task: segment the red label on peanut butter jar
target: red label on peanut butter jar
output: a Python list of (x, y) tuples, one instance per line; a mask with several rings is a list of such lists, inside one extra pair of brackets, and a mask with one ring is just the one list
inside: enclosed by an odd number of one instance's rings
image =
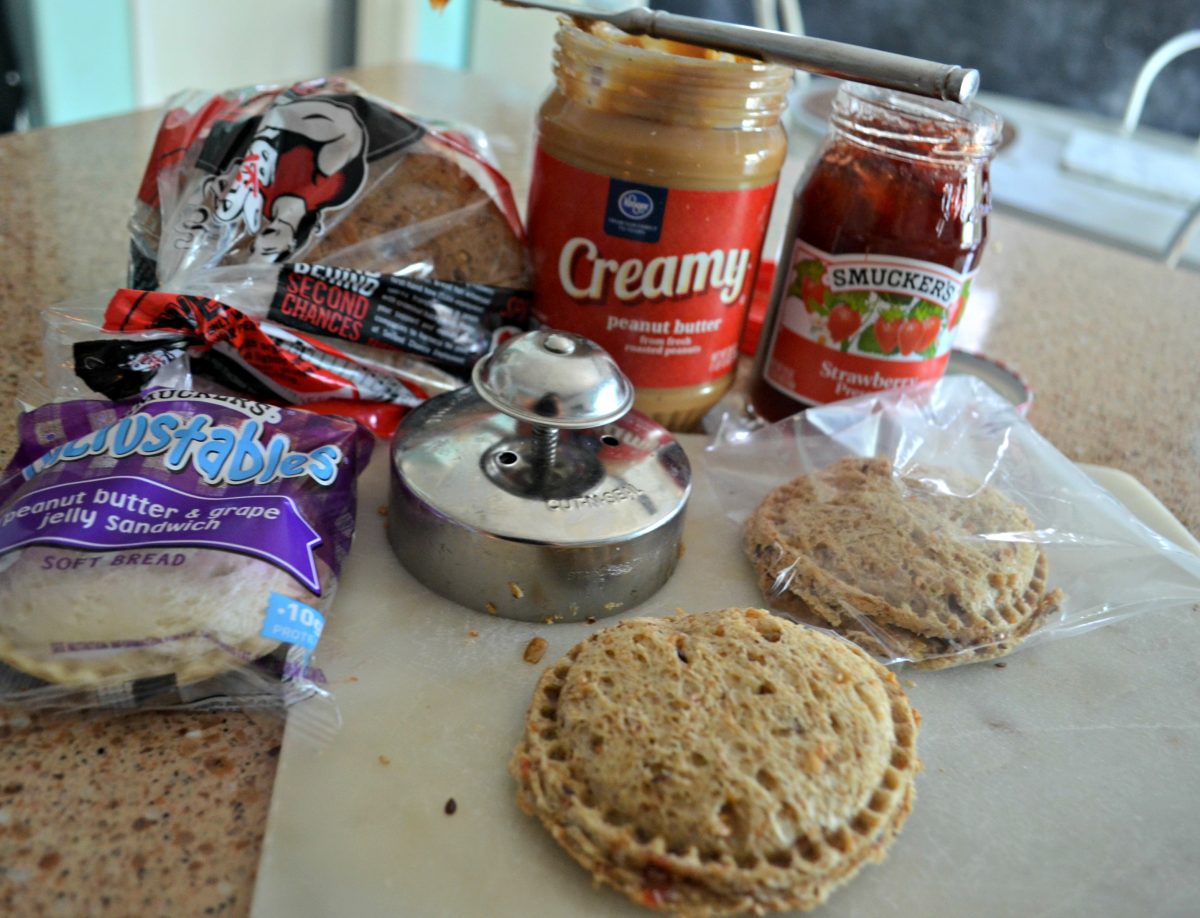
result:
[(869, 392), (916, 385), (943, 376), (954, 334), (969, 292), (972, 274), (961, 274), (939, 264), (889, 255), (828, 254), (798, 240), (795, 244), (763, 369), (764, 378), (773, 388), (805, 403), (821, 404)]
[(534, 315), (544, 325), (581, 334), (606, 348), (637, 387), (664, 388), (700, 385), (730, 373), (737, 358), (737, 347), (774, 198), (775, 184), (735, 191), (693, 191), (643, 184), (587, 172), (537, 150), (529, 201), (528, 230), (534, 270)]

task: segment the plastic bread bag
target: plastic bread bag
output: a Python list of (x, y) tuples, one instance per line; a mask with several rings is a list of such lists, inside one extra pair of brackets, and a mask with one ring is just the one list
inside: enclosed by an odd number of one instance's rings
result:
[(18, 450), (0, 479), (0, 704), (60, 710), (100, 707), (284, 708), (314, 694), (332, 702), (313, 657), (355, 529), (356, 478), (369, 460), (374, 441), (358, 423), (233, 397), (157, 388), (134, 400), (74, 400), (44, 404), (18, 417)]
[(508, 183), (487, 157), (481, 134), (432, 123), (367, 94), (348, 81), (330, 77), (283, 87), (255, 87), (211, 95), (191, 91), (172, 100), (161, 122), (137, 196), (131, 230), (130, 287), (176, 289), (190, 275), (222, 265), (266, 265), (309, 260), (351, 269), (521, 289), (527, 285), (528, 267), (518, 215)]
[[(303, 356), (350, 387), (346, 399), (389, 402), (370, 390), (387, 387), (379, 377), (398, 377), (416, 384), (423, 396), (459, 387), (502, 329), (529, 327), (528, 262), (521, 225), (508, 183), (487, 156), (487, 140), (480, 132), (423, 119), (366, 94), (346, 80), (323, 79), (282, 87), (256, 87), (212, 96), (193, 92), (175, 99), (164, 116), (136, 199), (131, 228), (130, 286), (203, 298), (214, 323), (219, 311), (241, 326), (256, 324), (284, 350), (299, 349)], [(138, 321), (189, 334), (196, 318), (183, 313), (156, 311)], [(255, 363), (253, 348), (239, 340), (215, 351), (244, 366)], [(294, 381), (280, 380), (259, 364), (250, 374), (287, 391), (298, 391)], [(194, 367), (200, 377), (217, 370), (220, 383), (236, 384), (228, 361), (222, 369), (207, 363)]]
[(769, 605), (792, 618), (839, 632), (885, 661), (935, 669), (995, 658), (1037, 641), (1076, 634), (1138, 613), (1200, 604), (1200, 557), (1157, 535), (1049, 443), (1004, 399), (979, 379), (956, 375), (920, 388), (867, 395), (818, 407), (754, 431), (726, 423), (709, 446), (710, 465), (729, 515), (743, 526), (743, 549)]
[(202, 296), (118, 290), (103, 307), (95, 304), (103, 298), (57, 304), (43, 312), (43, 346), (46, 377), (52, 391), (61, 396), (128, 398), (149, 387), (193, 388), (225, 394), (239, 394), (274, 404), (300, 406), (315, 412), (353, 418), (380, 437), (389, 437), (406, 412), (430, 396), (461, 387), (462, 380), (418, 359), (393, 351), (373, 350), (355, 357), (323, 340), (265, 320), (260, 322), (238, 310)]
[(23, 410), (30, 410), (45, 402), (75, 399), (93, 399), (101, 395), (113, 400), (130, 398), (151, 387), (192, 390), (197, 386), (191, 372), (188, 337), (176, 331), (152, 330), (135, 333), (105, 332), (104, 324), (104, 294), (50, 306), (42, 312), (43, 387), (34, 389), (27, 380), (21, 390)]

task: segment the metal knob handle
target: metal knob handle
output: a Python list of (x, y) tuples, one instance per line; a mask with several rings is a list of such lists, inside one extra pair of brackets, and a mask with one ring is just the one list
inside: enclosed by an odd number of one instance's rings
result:
[(627, 413), (633, 404), (634, 394), (632, 385), (607, 352), (588, 339), (571, 333), (542, 329), (514, 337), (502, 343), (489, 355), (476, 364), (472, 376), (474, 386), (481, 398), (502, 413), (533, 425), (533, 462), (536, 474), (545, 475), (553, 466), (557, 457), (559, 430), (564, 429), (587, 429), (613, 423)]

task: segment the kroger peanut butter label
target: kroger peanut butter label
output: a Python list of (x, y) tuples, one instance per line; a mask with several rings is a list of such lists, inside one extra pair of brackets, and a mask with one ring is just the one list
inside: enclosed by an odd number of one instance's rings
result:
[(943, 376), (954, 334), (968, 296), (973, 274), (962, 274), (935, 263), (887, 255), (830, 254), (796, 240), (764, 365), (764, 379), (775, 389), (801, 401), (820, 404), (869, 392), (914, 385)]
[(632, 182), (584, 171), (559, 160), (538, 149), (530, 195), (528, 221), (534, 272), (535, 316), (545, 325), (581, 334), (606, 348), (637, 387), (664, 388), (700, 385), (730, 373), (737, 357), (737, 346), (755, 276), (775, 190), (775, 183), (745, 190), (693, 191)]

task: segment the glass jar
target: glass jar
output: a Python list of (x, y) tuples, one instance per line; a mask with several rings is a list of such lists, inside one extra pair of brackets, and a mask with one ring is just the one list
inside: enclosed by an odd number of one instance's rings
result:
[(540, 109), (527, 219), (534, 274), (535, 316), (546, 325), (582, 334), (607, 349), (636, 386), (635, 407), (671, 429), (692, 428), (732, 384), (739, 340), (787, 144), (780, 121), (792, 75), (789, 69), (681, 44), (633, 37), (601, 24), (585, 30), (564, 19), (556, 36), (555, 87)]
[(978, 105), (965, 106), (857, 84), (842, 84), (834, 99), (829, 134), (796, 192), (750, 390), (752, 409), (771, 422), (806, 407), (872, 391), (918, 384), (941, 377), (986, 239), (990, 201), (989, 164), (1000, 138), (1001, 119)]

